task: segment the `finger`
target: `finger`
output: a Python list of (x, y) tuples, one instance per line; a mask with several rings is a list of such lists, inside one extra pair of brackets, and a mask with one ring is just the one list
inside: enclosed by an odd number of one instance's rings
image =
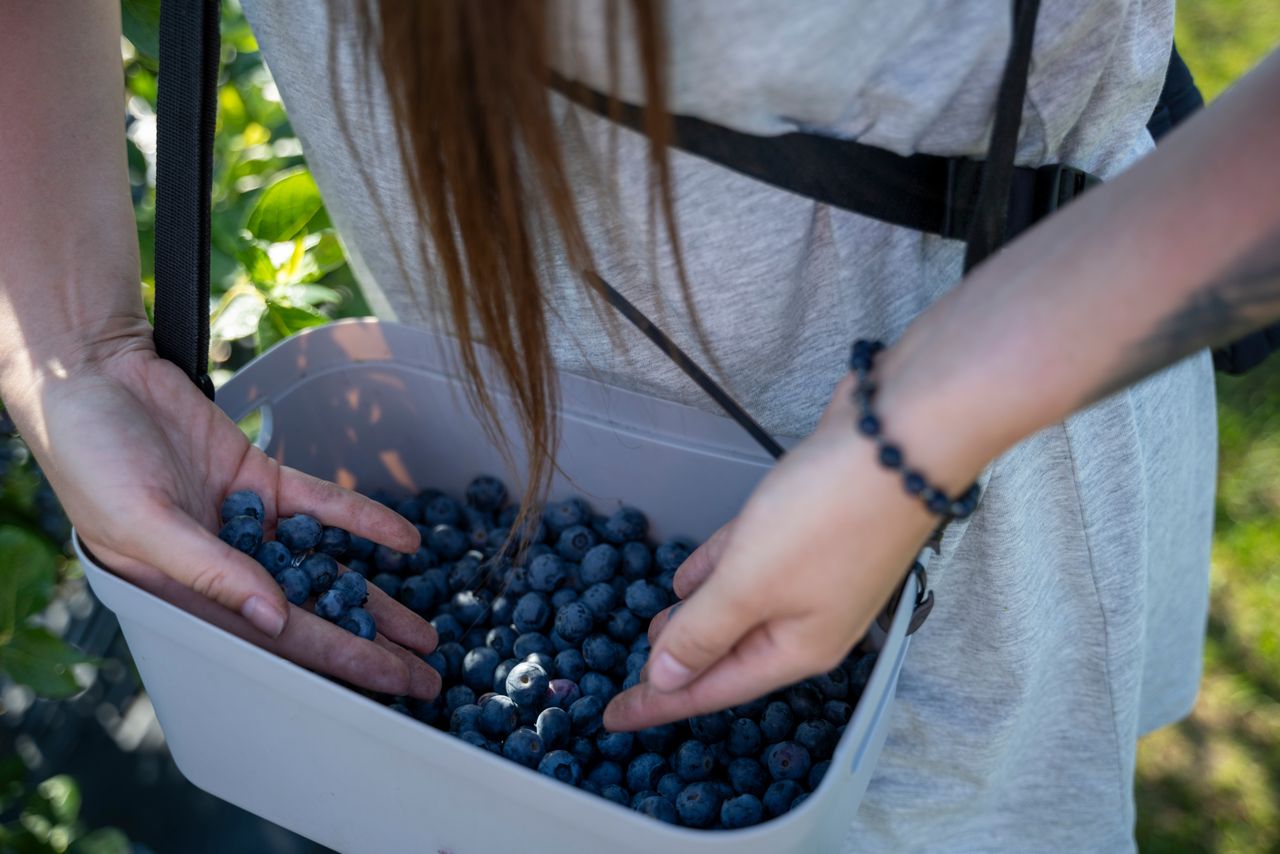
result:
[(407, 670), (409, 679), (409, 688), (405, 693), (417, 699), (430, 700), (438, 695), (442, 684), (440, 675), (419, 657), (391, 641), (382, 634), (377, 634), (375, 643), (395, 656), (403, 662)]
[(369, 598), (364, 607), (374, 616), (379, 632), (398, 645), (425, 655), (434, 651), (439, 641), (434, 627), (427, 621), (388, 595), (374, 584), (367, 584)]
[(302, 513), (310, 515), (326, 525), (343, 528), (349, 532), (405, 553), (413, 552), (419, 547), (421, 539), (418, 530), (408, 520), (378, 502), (329, 482), (282, 465), (279, 476), (280, 488), (277, 498), (277, 511), (282, 517)]
[(660, 612), (651, 619), (648, 629), (647, 634), (651, 647), (655, 644), (663, 629), (683, 604), (683, 602), (677, 602)]
[(286, 626), (289, 615), (288, 604), (280, 587), (257, 561), (220, 540), (182, 512), (172, 507), (163, 507), (153, 529), (136, 538), (133, 557), (151, 565), (200, 594), (239, 614), (259, 631), (271, 638), (279, 636)]
[(704, 671), (728, 653), (747, 632), (768, 616), (754, 603), (751, 591), (734, 588), (713, 576), (695, 595), (688, 599), (664, 627), (654, 647), (648, 666), (648, 683), (658, 691), (674, 691), (691, 683)]
[(711, 574), (728, 545), (730, 540), (735, 520), (731, 520), (713, 534), (693, 552), (677, 570), (673, 582), (674, 593), (682, 599), (687, 599), (702, 585)]
[(662, 691), (645, 681), (614, 697), (604, 712), (604, 726), (611, 731), (632, 731), (708, 713), (753, 700), (774, 690), (794, 683), (808, 675), (810, 669), (787, 653), (788, 646), (778, 642), (769, 625), (762, 625), (754, 629), (729, 653), (688, 686), (674, 691)]

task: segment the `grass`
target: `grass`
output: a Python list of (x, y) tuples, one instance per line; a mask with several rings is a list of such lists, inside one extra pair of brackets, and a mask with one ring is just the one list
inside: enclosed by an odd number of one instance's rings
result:
[[(1147, 736), (1139, 745), (1136, 784), (1138, 844), (1144, 852), (1280, 852), (1280, 355), (1269, 362), (1243, 378), (1219, 377), (1218, 402), (1221, 446), (1216, 530), (1213, 554), (1211, 612), (1199, 702), (1187, 720)], [(1207, 98), (1215, 97), (1280, 42), (1280, 4), (1272, 0), (1182, 0), (1178, 3), (1177, 44)]]

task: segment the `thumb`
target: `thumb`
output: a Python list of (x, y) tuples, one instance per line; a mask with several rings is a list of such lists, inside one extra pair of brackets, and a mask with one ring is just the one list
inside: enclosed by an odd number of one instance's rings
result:
[(283, 630), (289, 613), (289, 606), (280, 587), (257, 561), (214, 536), (187, 515), (175, 509), (169, 509), (146, 536), (139, 537), (137, 557), (184, 585), (239, 614), (260, 631), (272, 638), (278, 637)]
[(742, 591), (735, 591), (722, 581), (722, 576), (713, 575), (693, 596), (684, 602), (664, 627), (655, 644), (647, 670), (649, 684), (658, 691), (669, 692), (685, 687), (732, 650), (739, 640), (764, 619), (762, 609), (752, 607)]

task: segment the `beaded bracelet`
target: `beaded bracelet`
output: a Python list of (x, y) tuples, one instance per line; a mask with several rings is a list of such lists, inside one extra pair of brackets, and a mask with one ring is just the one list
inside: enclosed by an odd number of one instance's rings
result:
[(850, 368), (857, 376), (858, 381), (853, 397), (859, 408), (858, 432), (877, 443), (879, 461), (885, 468), (900, 472), (906, 492), (921, 499), (929, 511), (945, 519), (963, 519), (972, 514), (979, 500), (980, 488), (976, 482), (958, 497), (950, 499), (943, 491), (928, 483), (923, 474), (907, 467), (902, 450), (882, 436), (881, 423), (872, 406), (876, 386), (871, 374), (876, 355), (886, 348), (882, 342), (859, 339), (853, 344), (850, 359)]

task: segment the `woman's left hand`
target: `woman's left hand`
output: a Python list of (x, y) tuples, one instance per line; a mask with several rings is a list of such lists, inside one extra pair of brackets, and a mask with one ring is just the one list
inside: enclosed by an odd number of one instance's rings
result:
[(852, 380), (845, 378), (813, 434), (789, 452), (763, 480), (737, 516), (697, 549), (677, 572), (674, 585), (682, 604), (655, 617), (649, 631), (654, 644), (642, 683), (612, 699), (604, 715), (609, 730), (634, 730), (737, 705), (837, 666), (866, 631), (936, 526), (937, 519), (903, 489), (901, 477), (878, 464), (876, 445), (855, 432), (856, 410), (851, 400)]

